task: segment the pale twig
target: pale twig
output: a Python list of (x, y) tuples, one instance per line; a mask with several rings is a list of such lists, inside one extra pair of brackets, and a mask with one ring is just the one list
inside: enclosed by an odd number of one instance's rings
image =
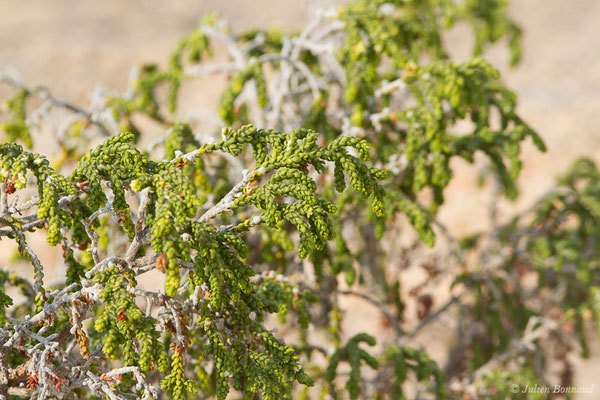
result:
[(0, 81), (1, 81), (16, 88), (27, 90), (29, 93), (49, 102), (52, 106), (65, 109), (82, 116), (91, 123), (96, 126), (97, 126), (102, 135), (107, 137), (111, 135), (106, 129), (103, 124), (98, 121), (92, 113), (72, 103), (54, 96), (47, 88), (40, 86), (30, 87), (5, 73), (0, 73)]
[(9, 215), (8, 196), (6, 192), (6, 184), (2, 182), (1, 184), (0, 182), (0, 216), (5, 217)]
[(112, 388), (104, 381), (90, 371), (87, 371), (86, 374), (91, 381), (93, 387), (99, 387), (106, 396), (111, 400), (126, 400), (126, 397), (116, 394)]
[(349, 295), (353, 296), (358, 297), (368, 302), (373, 305), (379, 310), (381, 314), (385, 316), (395, 330), (397, 335), (400, 336), (404, 335), (404, 331), (402, 328), (398, 319), (386, 310), (385, 305), (368, 295), (361, 293), (349, 290), (337, 290), (337, 293), (344, 295)]
[(558, 325), (556, 321), (536, 316), (532, 316), (528, 321), (524, 332), (521, 338), (512, 340), (507, 349), (502, 353), (495, 356), (482, 366), (472, 373), (471, 377), (472, 383), (477, 381), (494, 369), (500, 366), (506, 361), (516, 359), (517, 355), (526, 351), (530, 351), (536, 347), (535, 342), (549, 335), (555, 330)]
[(419, 332), (429, 324), (434, 321), (442, 314), (448, 310), (451, 306), (459, 302), (460, 298), (464, 295), (462, 292), (461, 294), (454, 296), (443, 305), (434, 312), (428, 315), (421, 320), (419, 324), (406, 334), (404, 340), (410, 340), (414, 338)]
[(22, 230), (18, 228), (15, 224), (12, 224), (11, 227), (16, 236), (18, 242), (21, 249), (25, 251), (28, 255), (34, 267), (35, 271), (35, 280), (33, 285), (34, 289), (37, 293), (41, 293), (43, 289), (43, 267), (41, 262), (39, 258), (35, 252), (31, 248), (27, 243), (24, 235)]
[(144, 224), (146, 212), (147, 207), (150, 200), (149, 195), (149, 188), (144, 188), (140, 193), (140, 201), (137, 214), (137, 220), (135, 230), (135, 235), (126, 252), (125, 259), (128, 263), (132, 262), (142, 244), (143, 239), (144, 235)]
[(243, 176), (242, 180), (231, 189), (219, 202), (204, 213), (198, 220), (200, 222), (206, 222), (215, 217), (225, 212), (230, 210), (234, 203), (235, 199), (239, 197), (243, 192), (243, 190), (247, 185), (251, 181), (255, 178), (256, 174), (261, 174), (267, 172), (263, 166), (252, 171), (248, 171), (246, 170), (242, 171)]
[(99, 216), (105, 213), (110, 213), (113, 209), (111, 203), (108, 203), (105, 207), (94, 212), (89, 218), (85, 218), (81, 221), (85, 228), (87, 234), (91, 241), (91, 247), (88, 251), (92, 254), (94, 262), (96, 265), (100, 263), (99, 252), (98, 245), (99, 237), (98, 233), (91, 229), (91, 225), (94, 220)]
[(200, 77), (217, 73), (230, 72), (239, 71), (240, 69), (237, 63), (230, 62), (230, 63), (211, 64), (186, 66), (184, 70), (185, 77), (189, 79), (192, 78)]

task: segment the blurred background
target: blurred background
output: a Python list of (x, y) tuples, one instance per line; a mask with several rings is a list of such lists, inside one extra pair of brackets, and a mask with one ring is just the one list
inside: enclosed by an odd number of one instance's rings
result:
[[(306, 21), (310, 10), (318, 2), (305, 0), (166, 1), (152, 0), (106, 0), (101, 2), (66, 0), (32, 0), (24, 1), (0, 0), (0, 68), (14, 67), (27, 84), (44, 84), (57, 96), (85, 106), (97, 84), (120, 92), (125, 89), (130, 68), (145, 62), (165, 62), (170, 51), (181, 36), (194, 28), (203, 12), (215, 11), (227, 18), (234, 30), (276, 25), (289, 30), (301, 27)], [(528, 143), (523, 152), (524, 168), (520, 177), (521, 197), (514, 203), (503, 202), (500, 207), (502, 219), (525, 208), (553, 187), (555, 177), (564, 171), (575, 159), (585, 155), (600, 162), (600, 0), (512, 0), (511, 14), (524, 30), (522, 62), (515, 68), (508, 68), (508, 55), (503, 44), (492, 47), (484, 57), (502, 71), (504, 82), (518, 94), (520, 115), (547, 141), (548, 153), (540, 154)], [(446, 192), (447, 203), (441, 210), (440, 219), (458, 236), (486, 228), (489, 192), (477, 187), (478, 171), (463, 162), (456, 162), (456, 177)], [(590, 360), (579, 361), (576, 376), (579, 385), (598, 384), (595, 399), (600, 391), (600, 353), (596, 347)], [(467, 57), (472, 44), (463, 27), (457, 27), (447, 35), (446, 40), (454, 55), (459, 60)], [(202, 92), (187, 95), (204, 99), (198, 107), (215, 103), (223, 81), (217, 80), (202, 87)], [(364, 317), (368, 318), (370, 310), (365, 310)], [(0, 263), (5, 262), (7, 257), (0, 257)]]

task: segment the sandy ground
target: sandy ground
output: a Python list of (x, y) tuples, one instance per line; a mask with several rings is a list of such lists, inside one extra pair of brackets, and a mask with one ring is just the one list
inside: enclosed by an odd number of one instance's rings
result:
[[(27, 83), (44, 83), (56, 95), (84, 103), (97, 83), (118, 90), (125, 88), (129, 67), (142, 62), (164, 60), (177, 39), (194, 27), (203, 12), (216, 11), (227, 17), (236, 29), (275, 24), (286, 27), (300, 27), (306, 20), (310, 2), (305, 0), (202, 1), (108, 0), (100, 2), (67, 0), (30, 0), (26, 1), (0, 0), (0, 68), (10, 65), (16, 68)], [(513, 0), (511, 13), (524, 29), (524, 57), (519, 67), (512, 69), (506, 67), (507, 53), (501, 46), (494, 47), (486, 56), (503, 72), (505, 82), (519, 94), (519, 109), (521, 114), (546, 140), (548, 152), (542, 155), (529, 144), (523, 152), (524, 168), (520, 180), (522, 195), (515, 204), (500, 203), (504, 217), (525, 207), (553, 186), (554, 177), (578, 157), (587, 156), (600, 161), (600, 72), (600, 0)], [(458, 161), (456, 178), (447, 191), (447, 204), (440, 217), (456, 235), (473, 232), (486, 226), (486, 209), (489, 201), (486, 192), (474, 190), (477, 174), (471, 167)], [(600, 356), (597, 348), (591, 359), (578, 363), (577, 380), (580, 385), (596, 384), (595, 394), (585, 398), (600, 398)], [(460, 28), (446, 37), (458, 58), (464, 58), (469, 47)], [(359, 312), (367, 322), (374, 310), (365, 309)], [(217, 87), (200, 94), (204, 96), (216, 96)], [(0, 262), (7, 261), (4, 253)]]

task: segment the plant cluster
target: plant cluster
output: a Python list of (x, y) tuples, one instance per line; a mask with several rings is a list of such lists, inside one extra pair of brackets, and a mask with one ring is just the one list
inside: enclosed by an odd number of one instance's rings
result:
[[(0, 271), (0, 398), (174, 399), (205, 398), (284, 399), (288, 398), (381, 399), (426, 396), (439, 399), (467, 396), (502, 399), (512, 395), (509, 384), (547, 381), (546, 343), (551, 343), (564, 365), (560, 384), (572, 384), (572, 368), (567, 359), (575, 331), (585, 356), (589, 351), (584, 328), (599, 313), (597, 268), (600, 173), (591, 161), (581, 160), (560, 182), (561, 186), (509, 223), (499, 224), (492, 206), (490, 231), (456, 241), (435, 218), (452, 175), (452, 159), (471, 161), (483, 154), (496, 195), (516, 198), (521, 146), (528, 137), (542, 151), (545, 144), (516, 112), (516, 96), (500, 80), (498, 71), (481, 58), (488, 44), (508, 40), (512, 63), (518, 62), (520, 30), (508, 16), (504, 0), (357, 1), (340, 9), (320, 9), (299, 33), (272, 29), (233, 33), (224, 21), (211, 14), (178, 43), (165, 65), (145, 64), (136, 69), (126, 93), (99, 92), (89, 110), (58, 98), (42, 87), (30, 87), (9, 73), (0, 76), (15, 92), (6, 102), (5, 143), (0, 144), (0, 237), (16, 242), (17, 258), (33, 265), (33, 280), (12, 272)], [(180, 114), (180, 89), (195, 77), (224, 74), (228, 82), (215, 106), (223, 128), (214, 135), (197, 135), (199, 123)], [(375, 306), (392, 332), (378, 342), (366, 332), (349, 337), (343, 332), (342, 296), (355, 296)], [(455, 342), (443, 366), (413, 341), (420, 332), (449, 309), (459, 309)], [(61, 246), (66, 279), (52, 286), (43, 280), (48, 268), (30, 245), (31, 232), (44, 232), (49, 246)], [(57, 134), (58, 153), (51, 158), (30, 151), (48, 116), (57, 108), (71, 113)], [(444, 43), (444, 32), (460, 23), (471, 25), (475, 42), (473, 57), (461, 63), (452, 60)], [(407, 293), (400, 278), (403, 268), (425, 268), (429, 280)], [(417, 234), (414, 242), (398, 251), (397, 232), (408, 228), (401, 216), (407, 217)], [(453, 281), (449, 300), (431, 296), (429, 287)], [(143, 149), (149, 121), (163, 132)], [(415, 325), (406, 314), (410, 298), (416, 298), (419, 319)], [(163, 273), (161, 287), (150, 288), (137, 281)], [(220, 45), (228, 51), (227, 61), (215, 61), (211, 55)], [(291, 329), (280, 336), (272, 325)], [(325, 332), (320, 342), (309, 332)]]

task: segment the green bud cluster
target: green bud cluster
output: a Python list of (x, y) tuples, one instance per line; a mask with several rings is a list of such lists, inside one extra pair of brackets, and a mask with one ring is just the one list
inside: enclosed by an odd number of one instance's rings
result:
[(100, 298), (104, 306), (94, 323), (94, 330), (100, 334), (95, 336), (95, 341), (101, 344), (104, 354), (110, 359), (121, 359), (124, 365), (138, 365), (142, 371), (151, 371), (156, 364), (160, 367), (165, 365), (166, 354), (160, 340), (160, 333), (156, 330), (157, 322), (154, 318), (147, 316), (139, 309), (134, 300), (134, 296), (127, 289), (136, 287), (137, 283), (131, 270), (115, 264), (95, 276), (94, 281), (103, 285)]
[[(329, 202), (320, 199), (315, 195), (316, 184), (307, 174), (306, 168), (310, 165), (318, 172), (322, 172), (326, 161), (333, 162), (336, 166), (338, 179), (345, 179), (344, 173), (340, 176), (340, 170), (346, 172), (350, 184), (356, 191), (371, 196), (373, 209), (380, 213), (383, 203), (383, 192), (375, 181), (386, 176), (381, 170), (365, 166), (358, 158), (349, 154), (346, 148), (355, 148), (363, 160), (368, 159), (368, 146), (364, 140), (352, 137), (340, 137), (325, 146), (317, 146), (317, 132), (301, 129), (285, 134), (273, 131), (259, 130), (251, 126), (245, 126), (236, 131), (229, 131), (227, 139), (214, 145), (236, 155), (241, 149), (238, 143), (251, 143), (258, 168), (266, 169), (266, 173), (276, 170), (264, 185), (246, 191), (234, 201), (234, 206), (239, 207), (251, 204), (264, 211), (261, 217), (267, 226), (275, 227), (280, 221), (285, 219), (297, 228), (300, 235), (299, 255), (302, 259), (313, 250), (322, 248), (331, 237), (331, 226), (327, 215), (335, 212), (335, 207)], [(340, 182), (338, 189), (343, 190), (346, 182)], [(295, 202), (284, 202), (279, 199), (295, 199)]]
[(80, 181), (89, 181), (89, 193), (88, 204), (94, 212), (106, 203), (106, 196), (100, 184), (104, 181), (109, 182), (114, 196), (113, 207), (117, 210), (126, 212), (129, 208), (125, 198), (125, 189), (124, 181), (133, 179), (143, 172), (152, 172), (156, 167), (155, 163), (149, 162), (139, 151), (128, 143), (135, 139), (132, 133), (127, 132), (111, 137), (81, 158), (72, 174), (72, 179)]
[[(322, 246), (331, 236), (329, 215), (335, 213), (335, 206), (317, 196), (317, 184), (306, 169), (310, 166), (323, 173), (327, 162), (338, 164), (354, 189), (380, 203), (383, 192), (378, 190), (377, 180), (385, 176), (380, 170), (365, 166), (362, 160), (350, 154), (348, 149), (354, 149), (363, 160), (368, 158), (368, 147), (363, 139), (341, 137), (324, 146), (317, 145), (317, 133), (309, 130), (299, 130), (289, 133), (260, 130), (248, 125), (236, 131), (226, 130), (223, 140), (215, 144), (200, 145), (193, 158), (178, 156), (176, 152), (198, 146), (187, 125), (177, 124), (172, 127), (166, 150), (173, 161), (153, 162), (129, 143), (135, 135), (123, 133), (110, 138), (83, 156), (68, 179), (48, 168), (46, 159), (39, 158), (37, 175), (52, 176), (57, 187), (52, 197), (43, 196), (41, 204), (60, 209), (58, 204), (63, 195), (80, 194), (70, 212), (83, 214), (78, 220), (85, 220), (107, 203), (106, 186), (112, 193), (112, 207), (119, 216), (122, 229), (132, 241), (135, 232), (125, 194), (130, 188), (137, 192), (148, 189), (145, 224), (150, 227), (150, 239), (153, 250), (167, 259), (165, 293), (175, 297), (181, 289), (181, 261), (193, 262), (188, 297), (199, 287), (204, 295), (198, 306), (206, 311), (207, 318), (202, 326), (209, 343), (204, 357), (212, 358), (219, 375), (216, 391), (220, 399), (228, 392), (230, 376), (234, 387), (248, 394), (261, 392), (264, 398), (290, 398), (294, 381), (307, 384), (311, 381), (300, 367), (299, 359), (294, 350), (260, 327), (266, 313), (279, 312), (282, 319), (291, 309), (297, 312), (300, 325), (306, 328), (310, 320), (308, 305), (315, 297), (282, 279), (267, 275), (258, 282), (251, 281), (256, 272), (242, 260), (248, 256), (248, 247), (241, 236), (255, 223), (253, 217), (225, 229), (193, 219), (205, 198), (202, 188), (190, 173), (205, 174), (205, 170), (196, 168), (207, 155), (219, 151), (238, 155), (249, 143), (256, 158), (257, 166), (249, 183), (232, 202), (231, 209), (254, 205), (263, 211), (257, 222), (280, 230), (284, 221), (296, 224), (300, 233), (301, 255), (306, 255), (312, 246)], [(94, 282), (102, 285), (100, 300), (102, 304), (90, 335), (93, 345), (102, 344), (104, 354), (110, 359), (122, 359), (124, 365), (137, 365), (143, 371), (167, 368), (166, 353), (156, 326), (158, 322), (138, 309), (132, 290), (137, 285), (133, 271), (123, 265), (112, 265), (93, 276)], [(171, 371), (161, 386), (178, 399), (191, 388), (184, 372), (181, 355), (177, 350), (172, 358)], [(70, 282), (79, 282), (89, 266), (82, 256), (77, 259), (72, 249), (67, 248), (64, 255)], [(3, 154), (11, 160), (11, 171), (18, 174), (20, 156), (25, 167), (36, 156), (25, 153), (16, 145), (3, 145)], [(106, 219), (101, 218), (90, 225), (98, 231), (102, 242), (108, 238)], [(234, 327), (239, 333), (244, 326), (252, 328), (242, 334), (233, 335)], [(290, 248), (290, 237), (279, 242)], [(78, 231), (70, 229), (74, 238)]]
[(521, 55), (521, 40), (522, 32), (519, 26), (513, 21), (506, 17), (507, 1), (499, 0), (486, 2), (482, 7), (482, 3), (476, 0), (466, 0), (458, 11), (460, 16), (470, 24), (475, 37), (474, 51), (475, 55), (480, 55), (483, 51), (486, 44), (496, 42), (504, 37), (508, 37), (508, 42), (511, 53), (510, 65), (514, 65), (519, 62)]
[(161, 115), (159, 103), (158, 103), (155, 92), (158, 86), (164, 83), (170, 83), (169, 100), (169, 108), (174, 110), (176, 105), (176, 94), (180, 84), (181, 72), (177, 69), (162, 71), (158, 65), (154, 64), (146, 64), (141, 66), (138, 76), (134, 84), (136, 90), (134, 98), (129, 102), (124, 104), (128, 113), (135, 111), (139, 111), (160, 122), (165, 118)]
[[(205, 349), (205, 353), (211, 354), (214, 360), (214, 372), (216, 376), (216, 393), (219, 400), (225, 399), (229, 393), (230, 379), (232, 388), (242, 391), (244, 398), (251, 398), (260, 391), (264, 399), (291, 399), (291, 392), (294, 381), (307, 385), (312, 385), (312, 381), (301, 368), (298, 357), (293, 349), (264, 329), (255, 330), (256, 324), (253, 316), (242, 316), (240, 310), (232, 310), (223, 323), (221, 319), (211, 320), (207, 318), (202, 331), (208, 338), (208, 345)], [(236, 328), (230, 328), (230, 321), (242, 322), (242, 318), (253, 327), (251, 334), (246, 333)]]
[(171, 369), (171, 373), (162, 379), (161, 384), (161, 388), (171, 394), (171, 398), (175, 400), (183, 400), (186, 398), (185, 394), (194, 392), (196, 388), (194, 381), (185, 378), (185, 372), (182, 354), (176, 350), (172, 356)]
[[(341, 230), (341, 224), (333, 224), (333, 238), (334, 244), (333, 248), (329, 247), (325, 247), (319, 251), (312, 252), (310, 258), (314, 268), (316, 276), (318, 281), (322, 281), (323, 277), (329, 275), (336, 276), (341, 273), (344, 273), (346, 284), (351, 286), (355, 283), (356, 275), (356, 271), (354, 265), (354, 255), (349, 248)], [(325, 265), (330, 267), (328, 271), (324, 271)], [(339, 201), (345, 203), (345, 198)]]
[(362, 112), (368, 109), (368, 100), (384, 80), (395, 79), (398, 70), (406, 70), (409, 75), (422, 58), (438, 59), (443, 60), (448, 58), (442, 39), (443, 30), (449, 28), (457, 22), (463, 20), (469, 21), (476, 35), (475, 55), (479, 55), (486, 44), (496, 41), (506, 35), (510, 36), (510, 44), (513, 51), (513, 62), (518, 61), (519, 49), (519, 30), (507, 15), (507, 3), (502, 1), (479, 2), (469, 1), (459, 5), (452, 1), (424, 1), (407, 4), (400, 0), (389, 1), (385, 0), (368, 1), (362, 0), (350, 4), (347, 8), (341, 10), (340, 19), (345, 22), (344, 30), (346, 34), (344, 44), (338, 52), (338, 57), (346, 72), (346, 81), (344, 93), (346, 102), (354, 105), (354, 122), (360, 126), (362, 122)]
[[(449, 161), (454, 154), (472, 162), (476, 151), (482, 151), (488, 155), (508, 192), (511, 197), (516, 195), (513, 182), (519, 174), (521, 163), (519, 159), (520, 144), (526, 137), (532, 137), (539, 150), (545, 150), (544, 144), (536, 133), (515, 114), (515, 95), (494, 80), (499, 76), (496, 70), (480, 59), (473, 59), (460, 65), (452, 63), (438, 62), (416, 69), (410, 77), (404, 78), (419, 104), (402, 112), (396, 119), (408, 122), (405, 140), (405, 146), (402, 150), (411, 166), (402, 183), (403, 188), (412, 183), (411, 188), (407, 192), (417, 192), (429, 185), (434, 191), (436, 206), (442, 202), (442, 191), (448, 184), (451, 177)], [(472, 133), (455, 136), (447, 133), (450, 127), (459, 119), (465, 118), (468, 114), (475, 126)], [(500, 129), (494, 130), (492, 126), (491, 115), (494, 109), (498, 111), (500, 118)], [(504, 157), (508, 159), (510, 168), (505, 165)]]
[(181, 39), (171, 54), (169, 60), (168, 67), (164, 69), (153, 63), (145, 64), (140, 67), (137, 75), (132, 83), (133, 97), (112, 97), (108, 98), (108, 104), (113, 110), (115, 118), (119, 121), (123, 121), (122, 127), (134, 132), (130, 116), (137, 112), (142, 113), (160, 122), (166, 121), (157, 96), (158, 88), (163, 85), (169, 85), (167, 96), (167, 106), (170, 113), (176, 112), (177, 100), (180, 87), (185, 78), (184, 59), (190, 62), (199, 62), (206, 56), (213, 55), (207, 35), (202, 30), (202, 26), (214, 24), (213, 17), (209, 16), (202, 21), (198, 28), (188, 35)]
[(235, 104), (237, 99), (242, 92), (245, 86), (250, 82), (254, 82), (257, 94), (257, 102), (260, 107), (265, 108), (268, 102), (266, 83), (262, 68), (262, 64), (255, 62), (246, 69), (238, 73), (232, 80), (226, 90), (222, 93), (219, 106), (219, 115), (226, 124), (231, 125), (237, 120), (244, 120), (239, 116), (243, 115), (244, 106)]
[(6, 107), (8, 111), (13, 116), (11, 121), (0, 125), (0, 129), (6, 133), (6, 137), (9, 142), (15, 142), (20, 139), (28, 149), (33, 146), (30, 129), (26, 120), (26, 102), (30, 94), (29, 90), (23, 88), (18, 90), (12, 98), (6, 102)]
[(242, 261), (240, 257), (247, 254), (246, 244), (236, 235), (217, 231), (213, 225), (194, 222), (189, 228), (192, 235), (191, 245), (198, 250), (198, 256), (194, 258), (194, 275), (191, 282), (194, 286), (199, 286), (205, 283), (209, 290), (209, 304), (216, 310), (221, 309), (231, 301), (235, 303), (242, 301), (252, 292), (249, 278), (254, 275), (253, 269)]
[(9, 273), (5, 271), (0, 271), (0, 327), (5, 325), (4, 324), (8, 321), (6, 313), (6, 309), (13, 304), (12, 298), (5, 293), (6, 286), (9, 280)]
[(398, 399), (405, 398), (403, 391), (403, 385), (408, 378), (408, 373), (413, 370), (417, 381), (423, 381), (427, 383), (433, 381), (432, 393), (434, 393), (437, 400), (448, 398), (445, 385), (446, 381), (445, 375), (436, 364), (424, 351), (408, 347), (401, 347), (395, 344), (387, 346), (384, 351), (382, 359), (382, 364), (390, 364), (393, 372), (391, 376), (384, 378), (390, 380), (385, 384), (391, 386), (388, 395)]
[(281, 324), (285, 323), (286, 317), (290, 310), (294, 310), (298, 316), (298, 322), (303, 329), (307, 329), (312, 319), (309, 308), (311, 303), (318, 301), (318, 297), (312, 294), (310, 290), (301, 291), (299, 287), (290, 284), (287, 278), (280, 274), (276, 274), (272, 271), (258, 275), (253, 279), (258, 282), (256, 286), (257, 295), (269, 313), (278, 313), (279, 320)]
[[(200, 27), (188, 35), (181, 39), (172, 53), (169, 60), (169, 71), (160, 75), (161, 79), (139, 83), (141, 87), (145, 87), (144, 91), (148, 93), (148, 97), (153, 104), (158, 104), (153, 100), (154, 92), (154, 87), (165, 81), (170, 83), (167, 100), (168, 109), (171, 113), (175, 112), (177, 105), (177, 99), (180, 86), (185, 76), (183, 61), (184, 56), (187, 52), (187, 60), (190, 62), (200, 62), (204, 56), (210, 57), (212, 53), (209, 40), (207, 36), (202, 30), (200, 25)], [(153, 112), (157, 112), (157, 106), (151, 109)], [(205, 23), (210, 22), (209, 18), (205, 18)]]
[(151, 226), (151, 243), (155, 252), (165, 254), (168, 260), (167, 273), (167, 295), (173, 296), (179, 286), (179, 267), (176, 257), (178, 253), (182, 259), (189, 261), (189, 247), (178, 237), (183, 233), (181, 229), (188, 219), (194, 216), (200, 205), (200, 200), (196, 195), (192, 183), (171, 163), (161, 163), (158, 173), (144, 179), (153, 190), (152, 198), (153, 204), (149, 207), (148, 222)]
[(336, 371), (340, 362), (346, 359), (350, 365), (351, 371), (348, 379), (346, 383), (346, 388), (352, 400), (356, 399), (361, 395), (362, 391), (360, 384), (361, 380), (361, 363), (364, 362), (370, 367), (375, 370), (379, 369), (379, 362), (373, 356), (363, 349), (359, 347), (359, 343), (365, 343), (370, 346), (374, 346), (376, 342), (375, 338), (365, 333), (361, 333), (354, 336), (342, 347), (338, 348), (329, 360), (329, 365), (325, 373), (325, 379), (331, 383), (336, 377)]
[[(175, 159), (176, 150), (185, 153), (191, 152), (196, 149), (201, 147), (201, 143), (196, 139), (189, 125), (184, 123), (176, 122), (168, 129), (164, 146), (165, 159), (172, 160), (174, 159), (179, 162), (181, 166), (187, 165), (187, 161)], [(200, 158), (195, 158), (195, 169), (191, 166), (181, 169), (186, 178), (193, 183), (199, 198), (199, 203), (202, 204), (207, 200), (202, 196), (203, 191), (207, 195), (214, 192), (207, 175), (205, 162)]]
[(77, 191), (76, 186), (49, 166), (49, 162), (45, 157), (33, 153), (25, 152), (19, 144), (0, 144), (0, 168), (7, 184), (6, 192), (10, 193), (23, 188), (27, 185), (27, 177), (28, 171), (32, 172), (37, 181), (39, 199), (37, 219), (48, 221), (48, 231), (47, 240), (50, 245), (56, 245), (62, 238), (60, 227), (65, 225), (81, 232), (82, 226), (80, 220), (73, 219), (72, 215), (80, 214), (82, 205), (77, 202), (70, 206), (68, 211), (58, 206), (58, 200), (61, 195), (74, 195)]

